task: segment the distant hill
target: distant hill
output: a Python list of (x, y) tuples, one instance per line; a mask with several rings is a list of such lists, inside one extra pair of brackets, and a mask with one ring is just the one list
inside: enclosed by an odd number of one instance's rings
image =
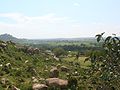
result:
[(65, 42), (70, 41), (71, 42), (75, 41), (88, 42), (95, 42), (96, 40), (96, 39), (92, 37), (80, 38), (60, 38), (46, 39), (19, 39), (9, 34), (1, 34), (0, 36), (0, 40), (5, 41), (12, 41), (16, 43), (27, 44), (47, 44), (49, 42)]
[(11, 36), (13, 35), (7, 34), (4, 34), (0, 35), (0, 40), (7, 41), (12, 41), (16, 42), (20, 40), (19, 39), (15, 37)]
[(0, 40), (5, 41), (12, 41), (16, 43), (30, 43), (26, 41), (30, 41), (26, 39), (19, 39), (9, 34), (1, 34), (0, 36)]

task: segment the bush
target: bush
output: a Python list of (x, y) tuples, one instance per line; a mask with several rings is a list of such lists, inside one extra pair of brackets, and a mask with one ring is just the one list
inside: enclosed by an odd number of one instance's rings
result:
[(103, 43), (103, 47), (102, 45), (103, 50), (100, 51), (98, 55), (98, 52), (92, 53), (89, 58), (90, 61), (91, 59), (92, 65), (90, 69), (90, 74), (92, 78), (91, 81), (95, 81), (96, 82), (92, 84), (94, 84), (104, 86), (113, 87), (117, 90), (120, 90), (120, 39), (118, 37), (114, 36), (109, 36), (105, 38), (102, 37), (104, 33), (96, 35), (97, 39), (98, 42), (102, 41)]

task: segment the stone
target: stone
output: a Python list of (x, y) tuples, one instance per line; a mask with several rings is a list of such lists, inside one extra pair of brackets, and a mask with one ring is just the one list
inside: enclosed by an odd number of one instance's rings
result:
[(32, 82), (34, 83), (38, 83), (39, 81), (37, 78), (33, 77), (32, 78)]
[(61, 66), (61, 71), (66, 72), (70, 71), (68, 70), (70, 69), (65, 66)]
[(57, 61), (61, 60), (57, 57), (55, 56), (54, 56), (53, 58)]
[(59, 70), (55, 67), (51, 69), (50, 72), (50, 78), (55, 78), (59, 77)]
[(47, 81), (46, 82), (48, 86), (54, 86), (52, 87), (56, 86), (62, 88), (66, 88), (68, 85), (68, 80), (65, 80), (57, 78), (49, 78), (45, 80)]
[(37, 84), (33, 84), (32, 89), (35, 90), (48, 90), (48, 86), (44, 84), (39, 84), (35, 83)]
[(39, 81), (45, 81), (45, 78), (39, 78)]
[(11, 63), (8, 63), (4, 65), (8, 68), (11, 68)]
[(4, 48), (3, 49), (7, 47), (7, 44), (3, 43), (2, 44), (1, 42), (0, 47)]

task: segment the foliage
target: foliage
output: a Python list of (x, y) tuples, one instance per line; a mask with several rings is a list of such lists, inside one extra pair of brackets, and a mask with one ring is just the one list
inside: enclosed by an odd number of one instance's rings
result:
[(96, 85), (100, 85), (101, 87), (104, 86), (113, 87), (117, 90), (119, 90), (120, 88), (120, 39), (114, 35), (115, 36), (109, 36), (105, 38), (103, 38), (103, 34), (105, 33), (100, 34), (96, 35), (97, 39), (98, 43), (99, 42), (102, 40), (103, 44), (102, 48), (104, 49), (98, 52), (95, 52), (95, 51), (91, 54), (89, 58), (85, 60), (91, 60), (92, 64), (91, 69), (90, 67), (91, 82), (95, 81), (94, 82), (93, 84)]
[[(62, 47), (57, 46), (50, 48), (52, 47), (48, 45), (44, 46), (52, 50), (51, 54), (44, 51), (49, 50), (45, 48), (43, 49), (45, 50), (41, 49), (40, 53), (36, 54), (30, 54), (24, 51), (24, 49), (25, 51), (27, 46), (22, 49), (18, 49), (19, 45), (8, 43), (1, 41), (0, 42), (1, 47), (0, 48), (0, 90), (5, 90), (3, 89), (9, 88), (13, 85), (21, 89), (22, 90), (32, 90), (32, 77), (34, 77), (38, 79), (40, 84), (41, 83), (45, 83), (44, 79), (48, 78), (49, 76), (49, 72), (52, 67), (62, 66), (66, 66), (71, 70), (67, 72), (60, 72), (59, 78), (67, 79), (69, 83), (68, 88), (67, 86), (66, 90), (93, 90), (97, 88), (109, 87), (116, 90), (120, 90), (120, 39), (114, 35), (113, 36), (109, 36), (105, 38), (103, 37), (104, 33), (96, 35), (96, 36), (98, 43), (98, 44), (93, 43), (92, 45), (97, 46), (95, 47), (90, 46), (89, 48), (86, 44), (79, 44), (82, 46), (78, 46), (73, 44), (66, 46), (67, 45), (60, 46)], [(68, 56), (67, 57), (63, 57), (61, 62), (57, 61), (55, 61), (53, 53), (58, 57), (64, 56), (68, 54)], [(75, 56), (78, 50), (79, 51), (81, 56), (77, 59), (79, 60), (75, 60)], [(49, 87), (49, 90), (60, 90), (60, 88), (56, 87)], [(81, 55), (82, 50), (83, 51), (84, 51), (86, 55)], [(67, 52), (66, 50), (68, 50), (71, 49), (72, 51)], [(5, 48), (2, 46), (6, 44)], [(41, 81), (41, 78), (45, 78), (43, 79)]]
[[(49, 72), (52, 67), (57, 65), (60, 64), (65, 66), (68, 65), (68, 66), (70, 65), (66, 62), (59, 62), (55, 60), (54, 60), (53, 56), (48, 54), (44, 51), (43, 51), (38, 54), (34, 54), (30, 55), (29, 53), (25, 52), (21, 49), (19, 49), (19, 47), (20, 45), (13, 44), (1, 41), (0, 42), (0, 46), (3, 43), (7, 45), (6, 48), (4, 48), (0, 47), (1, 48), (0, 55), (0, 90), (5, 90), (3, 89), (9, 88), (13, 85), (21, 89), (22, 90), (33, 90), (31, 89), (32, 85), (32, 77), (39, 79), (43, 78), (44, 79), (39, 82), (44, 83), (46, 78), (49, 78)], [(65, 73), (60, 73), (60, 78), (62, 78), (66, 79), (66, 77)], [(3, 82), (2, 79), (7, 80), (7, 82)], [(26, 49), (26, 47), (21, 47), (24, 49)], [(64, 55), (63, 52), (62, 55)]]
[(53, 50), (53, 54), (54, 53), (56, 57), (60, 57), (62, 55), (66, 55), (68, 53), (62, 48), (54, 48)]

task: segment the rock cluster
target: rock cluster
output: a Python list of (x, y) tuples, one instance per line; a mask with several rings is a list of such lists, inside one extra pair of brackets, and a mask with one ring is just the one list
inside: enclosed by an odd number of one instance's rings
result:
[[(36, 80), (36, 78), (34, 77), (32, 78), (33, 82), (35, 82), (32, 87), (33, 90), (48, 90), (49, 87), (59, 87), (59, 88), (64, 89), (64, 88), (67, 88), (68, 85), (68, 80), (63, 80), (63, 79), (58, 78), (59, 77), (59, 71), (64, 71), (64, 72), (68, 72), (69, 70), (66, 66), (62, 66), (58, 69), (57, 67), (52, 67), (52, 69), (50, 70), (50, 75), (49, 76), (50, 78), (47, 79), (45, 80), (46, 84), (40, 84), (40, 83), (38, 83), (38, 80)], [(35, 81), (36, 81), (36, 82)]]

